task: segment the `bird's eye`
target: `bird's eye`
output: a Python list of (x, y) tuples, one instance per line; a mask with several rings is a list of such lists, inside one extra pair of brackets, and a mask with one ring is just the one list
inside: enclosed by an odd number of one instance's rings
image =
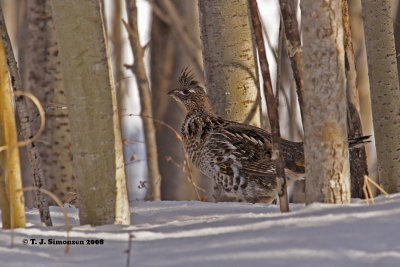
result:
[(187, 89), (186, 89), (181, 92), (185, 95), (189, 94), (189, 90)]

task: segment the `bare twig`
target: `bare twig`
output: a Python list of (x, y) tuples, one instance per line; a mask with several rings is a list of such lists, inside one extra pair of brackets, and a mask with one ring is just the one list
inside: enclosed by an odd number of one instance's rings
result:
[(197, 190), (201, 190), (201, 191), (205, 192), (205, 189), (202, 188), (196, 184), (195, 183), (192, 176), (192, 171), (188, 162), (187, 154), (184, 155), (185, 158), (183, 164), (184, 164), (183, 166), (177, 162), (171, 157), (170, 156), (166, 156), (166, 161), (169, 161), (173, 163), (176, 167), (180, 169), (185, 173), (187, 174), (187, 179), (192, 185), (196, 193), (199, 200), (201, 200), (201, 196), (199, 194)]
[(275, 99), (277, 107), (278, 109), (279, 107), (279, 97), (281, 89), (281, 79), (282, 59), (282, 54), (284, 38), (284, 26), (282, 16), (280, 16), (280, 25), (279, 30), (278, 45), (276, 62), (277, 66), (276, 83), (276, 88)]
[(144, 143), (146, 142), (138, 139), (135, 139), (129, 138), (131, 139), (124, 139), (123, 142), (124, 145), (136, 143), (146, 144)]
[[(185, 49), (190, 60), (195, 67), (198, 73), (203, 73), (202, 62), (195, 56), (201, 48), (201, 44), (187, 31), (178, 13), (172, 3), (168, 0), (162, 0), (158, 1), (149, 1), (152, 5), (154, 14), (156, 14), (160, 19), (171, 27), (172, 31), (178, 39), (182, 40), (184, 49)], [(202, 79), (202, 75), (198, 77)]]
[(146, 149), (149, 156), (148, 165), (147, 163), (148, 168), (149, 182), (150, 188), (147, 192), (147, 198), (154, 200), (161, 200), (161, 176), (159, 172), (158, 160), (155, 156), (157, 153), (156, 139), (153, 121), (146, 117), (152, 117), (152, 109), (151, 104), (150, 89), (145, 70), (143, 58), (144, 54), (144, 50), (140, 44), (137, 20), (138, 19), (137, 14), (136, 0), (126, 0), (126, 5), (128, 16), (128, 24), (124, 20), (123, 22), (129, 34), (129, 39), (132, 52), (134, 56), (134, 65), (128, 68), (135, 74), (140, 95), (141, 113), (143, 122), (146, 144)]
[[(3, 12), (0, 5), (0, 32), (6, 52), (7, 60), (13, 89), (17, 91), (22, 91), (22, 84), (14, 54), (6, 27)], [(38, 149), (30, 140), (26, 145), (34, 180), (34, 185), (38, 188), (44, 187), (45, 183), (44, 175), (41, 166), (41, 161)], [(21, 94), (15, 98), (18, 116), (19, 116), (20, 126), (24, 139), (28, 141), (32, 137), (30, 116), (27, 111), (27, 104)], [(52, 224), (46, 196), (39, 191), (36, 192), (36, 203), (39, 210), (41, 221), (45, 223), (47, 226), (51, 226)], [(42, 119), (42, 124), (45, 122)]]
[[(198, 186), (195, 184), (193, 176), (192, 169), (190, 167), (190, 162), (187, 153), (184, 152), (184, 164), (186, 167), (186, 168), (188, 175), (189, 180), (191, 183), (197, 196), (200, 201), (202, 200), (202, 198), (199, 193), (198, 190)], [(183, 150), (183, 147), (182, 148)]]
[(296, 14), (296, 10), (297, 6), (295, 4), (296, 1), (290, 0), (280, 0), (280, 4), (281, 14), (283, 20), (285, 33), (287, 42), (287, 49), (288, 55), (290, 59), (294, 77), (296, 84), (297, 92), (301, 114), (303, 120), (303, 112), (304, 102), (303, 98), (304, 90), (302, 70), (302, 60), (303, 54), (301, 44), (300, 34)]
[(256, 0), (249, 0), (250, 11), (252, 19), (256, 42), (259, 55), (261, 70), (263, 77), (264, 93), (266, 98), (268, 114), (271, 126), (272, 142), (272, 160), (275, 160), (276, 171), (277, 179), (283, 179), (282, 187), (279, 194), (281, 212), (289, 212), (289, 206), (287, 194), (287, 186), (284, 169), (285, 164), (283, 159), (279, 125), (279, 120), (277, 108), (273, 93), (269, 70), (262, 33), (260, 20), (258, 12), (258, 8)]
[(159, 123), (161, 125), (166, 127), (171, 130), (175, 134), (176, 138), (182, 142), (183, 141), (181, 135), (170, 125), (166, 123), (161, 120), (156, 119), (150, 116), (147, 116), (135, 114), (127, 114), (124, 116), (135, 116), (147, 118), (153, 120), (155, 122)]
[(369, 199), (371, 199), (371, 202), (375, 204), (374, 199), (369, 183), (370, 182), (376, 187), (383, 193), (385, 194), (385, 196), (391, 200), (392, 200), (392, 197), (380, 186), (374, 181), (366, 175), (364, 175), (364, 184), (362, 188), (363, 191), (365, 196), (365, 200), (368, 206), (369, 204)]
[[(197, 189), (204, 190), (195, 184), (189, 159), (184, 149), (183, 145), (183, 141), (181, 136), (172, 126), (168, 124), (163, 121), (148, 116), (145, 118), (151, 119), (155, 122), (158, 123), (163, 126), (166, 127), (174, 133), (176, 138), (181, 142), (181, 149), (184, 156), (184, 160), (183, 165), (184, 165), (186, 170), (185, 172), (188, 176), (187, 177), (188, 181), (192, 184), (194, 190), (199, 200), (201, 200), (202, 199)], [(142, 115), (130, 114), (126, 114), (126, 116), (134, 116), (145, 117)]]
[[(20, 147), (28, 145), (32, 143), (37, 140), (41, 133), (43, 132), (45, 123), (45, 113), (38, 99), (33, 95), (27, 92), (19, 91), (13, 91), (14, 95), (17, 96), (25, 96), (31, 99), (32, 101), (38, 109), (40, 116), (41, 120), (41, 124), (39, 129), (36, 134), (32, 137), (26, 140), (20, 141), (17, 143), (17, 147)], [(0, 146), (0, 152), (5, 150), (9, 148), (6, 144), (5, 146)]]
[(125, 252), (127, 253), (127, 265), (125, 266), (129, 267), (130, 265), (130, 259), (132, 244), (132, 239), (135, 237), (133, 233), (129, 233), (128, 240), (128, 248)]

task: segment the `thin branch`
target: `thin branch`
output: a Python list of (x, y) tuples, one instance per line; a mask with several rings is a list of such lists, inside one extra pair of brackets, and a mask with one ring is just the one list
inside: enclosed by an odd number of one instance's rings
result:
[(365, 200), (368, 206), (369, 204), (369, 199), (371, 199), (371, 202), (375, 204), (374, 199), (371, 188), (369, 184), (370, 181), (375, 187), (377, 187), (383, 194), (384, 192), (385, 196), (391, 200), (393, 200), (391, 196), (380, 186), (373, 180), (366, 175), (364, 175), (364, 184), (362, 188), (363, 191), (365, 196)]
[[(156, 14), (164, 23), (168, 24), (177, 38), (182, 41), (185, 50), (190, 60), (195, 67), (198, 73), (203, 73), (203, 69), (201, 60), (196, 56), (201, 49), (201, 45), (186, 29), (178, 13), (175, 8), (169, 0), (160, 0), (158, 5), (155, 1), (149, 1), (152, 5), (154, 14)], [(202, 79), (202, 75), (198, 76)]]
[(287, 43), (287, 50), (291, 63), (293, 74), (295, 80), (300, 109), (302, 119), (303, 121), (303, 114), (304, 102), (303, 97), (304, 91), (304, 87), (302, 71), (302, 63), (303, 53), (301, 43), (299, 28), (297, 20), (296, 11), (297, 7), (295, 4), (296, 1), (290, 0), (280, 0), (280, 7), (284, 25), (285, 32)]
[[(185, 167), (185, 171), (184, 171), (187, 175), (187, 180), (191, 183), (196, 194), (198, 198), (198, 200), (202, 200), (202, 199), (197, 189), (204, 190), (198, 186), (195, 182), (193, 176), (192, 168), (191, 168), (189, 159), (187, 154), (184, 149), (183, 144), (183, 140), (180, 134), (170, 125), (161, 120), (156, 119), (151, 117), (146, 117), (150, 119), (151, 119), (155, 122), (158, 123), (163, 126), (166, 127), (174, 133), (176, 138), (180, 141), (182, 154), (184, 155), (184, 160), (183, 164)], [(136, 116), (143, 117), (143, 115), (130, 114), (126, 114), (126, 116)]]
[(277, 108), (279, 108), (279, 96), (281, 89), (281, 80), (282, 60), (282, 56), (284, 37), (284, 28), (283, 19), (281, 15), (280, 16), (280, 23), (278, 41), (278, 45), (276, 62), (277, 66), (276, 83), (276, 90), (275, 97)]
[(146, 148), (149, 159), (147, 164), (148, 168), (149, 181), (150, 189), (147, 191), (148, 195), (147, 199), (157, 200), (161, 200), (161, 176), (159, 172), (158, 160), (156, 156), (157, 154), (156, 138), (154, 125), (152, 120), (146, 117), (152, 117), (152, 109), (151, 104), (150, 89), (145, 70), (143, 58), (144, 54), (144, 50), (140, 44), (137, 20), (137, 11), (136, 0), (126, 0), (126, 5), (128, 16), (128, 24), (124, 20), (123, 23), (129, 34), (129, 39), (132, 52), (134, 56), (134, 64), (129, 68), (136, 77), (137, 84), (140, 97), (141, 112), (144, 129), (146, 144)]
[(130, 267), (130, 259), (132, 244), (132, 239), (136, 236), (132, 233), (129, 233), (128, 238), (129, 238), (128, 241), (128, 248), (125, 252), (127, 253), (127, 262), (126, 266), (129, 267)]
[(287, 186), (284, 169), (285, 165), (283, 158), (280, 134), (278, 112), (272, 88), (272, 85), (269, 70), (268, 61), (266, 56), (265, 47), (262, 34), (262, 30), (258, 12), (258, 8), (256, 0), (249, 0), (251, 16), (252, 19), (255, 37), (259, 56), (261, 70), (263, 78), (264, 92), (266, 98), (268, 114), (271, 126), (272, 142), (272, 160), (275, 160), (276, 174), (278, 180), (282, 179), (283, 183), (279, 195), (281, 212), (289, 212), (289, 206), (287, 194)]

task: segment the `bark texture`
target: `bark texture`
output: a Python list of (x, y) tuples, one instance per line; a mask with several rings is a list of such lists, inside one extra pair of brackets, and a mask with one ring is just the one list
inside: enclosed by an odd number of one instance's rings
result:
[[(357, 76), (354, 53), (353, 49), (349, 16), (348, 5), (347, 0), (342, 0), (342, 14), (344, 34), (345, 63), (346, 77), (346, 90), (348, 110), (347, 109), (348, 134), (349, 138), (355, 138), (363, 136), (363, 132), (360, 115), (360, 111), (359, 96), (357, 88)], [(364, 175), (368, 175), (368, 168), (366, 156), (366, 151), (364, 146), (354, 148), (349, 151), (350, 161), (351, 187), (351, 196), (354, 198), (361, 198), (364, 196), (362, 188), (364, 183)]]
[(378, 163), (378, 170), (380, 183), (384, 189), (390, 193), (399, 192), (400, 188), (400, 105), (400, 98), (399, 83), (392, 21), (391, 16), (391, 0), (362, 0), (362, 11), (364, 19), (365, 40), (366, 46), (371, 96), (371, 102)]
[[(0, 147), (3, 147), (0, 151), (0, 205), (2, 213), (2, 229), (10, 229), (21, 227), (25, 227), (25, 219), (21, 172), (19, 155), (17, 133), (16, 126), (14, 118), (12, 89), (10, 83), (6, 53), (3, 39), (0, 40), (0, 108), (1, 112), (0, 119)], [(0, 17), (1, 31), (2, 36), (7, 33), (4, 32), (5, 26), (2, 11), (0, 6), (1, 19)]]
[[(0, 7), (0, 24), (2, 40), (7, 58), (7, 62), (12, 85), (14, 90), (22, 91), (22, 84), (19, 72), (9, 36), (6, 28), (2, 11)], [(42, 175), (40, 158), (38, 149), (33, 142), (28, 142), (26, 146), (29, 161), (33, 176), (33, 184), (40, 189), (45, 183)], [(21, 133), (24, 139), (27, 140), (33, 137), (31, 126), (32, 126), (32, 119), (28, 114), (26, 100), (21, 96), (17, 96), (15, 100), (19, 121)], [(46, 196), (38, 190), (35, 191), (36, 203), (39, 210), (41, 221), (44, 222), (48, 226), (52, 224), (51, 220)]]
[[(20, 27), (21, 31), (19, 35), (19, 59), (23, 89), (34, 94), (42, 104), (46, 111), (46, 126), (39, 140), (35, 144), (38, 148), (40, 157), (42, 162), (41, 169), (46, 188), (53, 193), (63, 202), (73, 198), (73, 196), (76, 192), (74, 181), (74, 174), (72, 162), (71, 141), (70, 127), (66, 100), (63, 86), (58, 46), (55, 32), (50, 0), (24, 0), (25, 13), (23, 17), (23, 21)], [(35, 119), (38, 115), (35, 107), (30, 113)], [(52, 205), (57, 205), (51, 198), (49, 201)], [(75, 200), (71, 203), (76, 204)]]
[(115, 223), (122, 224), (129, 224), (130, 220), (121, 137), (115, 91), (111, 73), (99, 0), (82, 1), (78, 0), (65, 1), (61, 0), (52, 0), (52, 7), (55, 18), (64, 83), (71, 123), (72, 148), (78, 193), (80, 223), (94, 225)]
[[(203, 60), (206, 89), (214, 111), (218, 115), (226, 119), (259, 126), (261, 121), (260, 114), (260, 92), (258, 88), (258, 74), (257, 70), (255, 46), (252, 31), (248, 0), (199, 0), (199, 10), (200, 32), (203, 54)], [(223, 191), (214, 184), (215, 191), (214, 198), (218, 201), (230, 199), (223, 199)]]
[(260, 98), (259, 96), (255, 44), (253, 39), (250, 14), (247, 0), (199, 0), (200, 25), (206, 88), (214, 111), (219, 115), (230, 120), (248, 123), (254, 125), (260, 126)]
[[(394, 28), (394, 32), (395, 44), (396, 52), (397, 66), (399, 75), (400, 77), (400, 5), (398, 2), (397, 5), (396, 11), (394, 15), (394, 20), (393, 24)], [(393, 8), (395, 8), (394, 5)]]
[[(357, 80), (357, 85), (360, 108), (361, 120), (363, 128), (363, 133), (366, 134), (373, 135), (373, 127), (370, 92), (369, 86), (368, 69), (366, 50), (365, 46), (364, 31), (360, 31), (363, 27), (362, 9), (360, 0), (352, 0), (348, 1), (349, 11), (349, 18), (351, 26), (352, 43), (356, 62)], [(369, 176), (377, 182), (379, 182), (378, 177), (376, 149), (375, 145), (371, 144), (365, 146), (367, 157)], [(374, 196), (378, 192), (377, 188), (373, 187), (371, 189)]]
[(350, 182), (346, 118), (346, 87), (344, 57), (343, 35), (341, 1), (313, 0), (306, 0), (301, 3), (303, 24), (304, 56), (303, 66), (304, 82), (304, 96), (305, 102), (304, 111), (305, 149), (306, 169), (306, 203), (318, 202), (333, 203), (350, 203)]

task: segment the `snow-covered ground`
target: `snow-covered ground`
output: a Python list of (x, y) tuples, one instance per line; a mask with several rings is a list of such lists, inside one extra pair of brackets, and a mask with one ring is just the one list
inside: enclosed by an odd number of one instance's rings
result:
[[(36, 210), (27, 210), (27, 228), (14, 230), (14, 247), (10, 248), (11, 230), (0, 230), (0, 266), (126, 266), (129, 234), (133, 235), (130, 252), (130, 266), (244, 266), (248, 267), (259, 266), (400, 266), (400, 194), (394, 194), (391, 201), (382, 196), (377, 198), (375, 204), (368, 206), (361, 200), (354, 200), (352, 204), (343, 206), (322, 204), (302, 205), (291, 205), (292, 212), (282, 215), (276, 205), (236, 203), (208, 203), (192, 201), (133, 202), (132, 211), (132, 226), (107, 225), (96, 227), (79, 225), (77, 210), (71, 206), (67, 208), (70, 222), (73, 226), (70, 234), (71, 240), (84, 241), (84, 245), (71, 245), (69, 254), (64, 254), (65, 245), (48, 245), (48, 239), (65, 240), (66, 235), (62, 212), (56, 207), (51, 209), (54, 226), (47, 228), (40, 223)], [(33, 246), (31, 239), (35, 239), (38, 244), (42, 238), (47, 244)], [(103, 240), (103, 244), (87, 245), (87, 240), (99, 243)], [(24, 239), (28, 240), (28, 244), (24, 244)]]

